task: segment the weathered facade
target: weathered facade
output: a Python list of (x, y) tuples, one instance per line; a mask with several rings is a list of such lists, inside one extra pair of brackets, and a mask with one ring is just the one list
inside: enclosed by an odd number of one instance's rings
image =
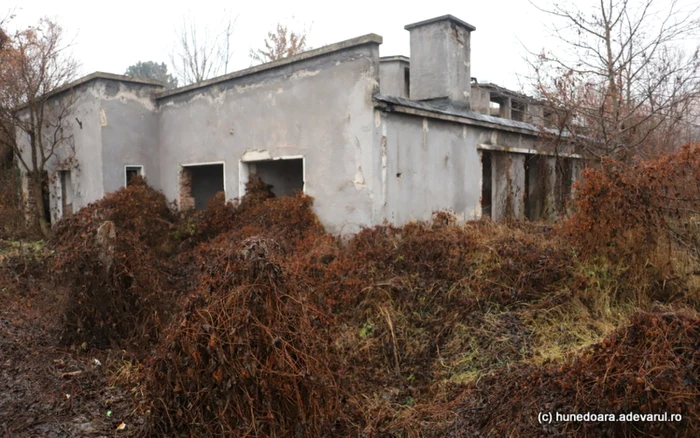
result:
[[(470, 34), (476, 28), (449, 15), (406, 26), (411, 36), (411, 57), (379, 58), (380, 36), (371, 34), (192, 85), (167, 91), (155, 82), (101, 73), (92, 74), (67, 87), (55, 97), (59, 100), (69, 92), (73, 99), (70, 127), (77, 166), (65, 167), (59, 155), (50, 171), (60, 177), (52, 178), (51, 205), (55, 220), (71, 209), (75, 210), (127, 184), (129, 175), (141, 174), (183, 208), (202, 208), (214, 193), (223, 190), (229, 199), (242, 196), (250, 174), (258, 174), (280, 196), (300, 190), (315, 198), (314, 210), (331, 233), (346, 234), (386, 221), (398, 224), (430, 218), (434, 210), (450, 210), (463, 221), (485, 216), (540, 219), (555, 214), (557, 199), (567, 195), (580, 167), (578, 157), (548, 154), (539, 149), (537, 119), (544, 116), (541, 104), (516, 93), (508, 94), (498, 87), (473, 81), (470, 74)], [(502, 102), (495, 114), (494, 102)]]

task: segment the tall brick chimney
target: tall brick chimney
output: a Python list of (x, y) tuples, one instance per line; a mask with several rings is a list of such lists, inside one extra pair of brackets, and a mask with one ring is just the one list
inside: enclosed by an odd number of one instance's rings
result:
[(410, 99), (415, 100), (432, 100), (451, 104), (463, 108), (470, 109), (471, 85), (470, 58), (470, 34), (477, 28), (451, 15), (446, 15), (439, 17), (404, 26), (410, 33)]

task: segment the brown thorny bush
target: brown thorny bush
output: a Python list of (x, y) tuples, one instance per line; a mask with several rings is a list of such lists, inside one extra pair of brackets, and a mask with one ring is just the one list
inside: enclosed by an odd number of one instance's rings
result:
[(237, 237), (217, 239), (210, 248), (217, 256), (209, 258), (198, 288), (189, 298), (186, 308), (153, 364), (150, 382), (152, 433), (158, 436), (172, 436), (177, 433), (191, 436), (333, 436), (336, 428), (342, 426), (339, 393), (330, 353), (329, 316), (315, 305), (310, 290), (302, 287), (284, 261), (289, 256), (272, 238), (252, 237), (241, 242)]
[[(399, 227), (385, 225), (363, 230), (345, 243), (326, 235), (311, 209), (311, 199), (304, 196), (272, 198), (264, 184), (253, 181), (249, 197), (231, 205), (220, 200), (198, 230), (213, 230), (195, 238), (202, 243), (194, 252), (202, 272), (195, 289), (152, 362), (146, 390), (152, 402), (150, 431), (153, 435), (216, 436), (439, 436), (452, 431), (446, 426), (455, 421), (468, 422), (469, 414), (458, 396), (465, 387), (439, 384), (464, 365), (448, 362), (475, 348), (490, 355), (479, 362), (487, 374), (530, 356), (529, 336), (520, 315), (547, 310), (569, 301), (589, 285), (575, 270), (575, 263), (590, 254), (563, 241), (560, 234), (532, 224), (497, 225), (485, 221), (456, 226), (452, 217), (439, 212), (431, 223), (414, 223)], [(594, 244), (573, 240), (594, 255)], [(682, 356), (685, 365), (696, 366), (693, 357)], [(470, 346), (464, 338), (464, 331), (472, 333)]]
[[(146, 384), (152, 401), (150, 433), (159, 436), (181, 434), (188, 436), (330, 436), (344, 427), (329, 329), (331, 316), (323, 307), (306, 275), (307, 266), (321, 263), (326, 249), (332, 253), (336, 241), (326, 234), (311, 209), (311, 199), (301, 194), (294, 197), (271, 198), (268, 187), (253, 179), (247, 188), (247, 195), (236, 205), (210, 203), (210, 211), (203, 213), (200, 230), (231, 229), (196, 249), (197, 259), (202, 269), (196, 289), (187, 299), (184, 312), (177, 320), (151, 365), (152, 372)], [(312, 244), (317, 250), (305, 251)], [(196, 236), (201, 239), (209, 233)]]
[[(611, 192), (622, 197), (630, 208), (642, 210), (646, 197), (627, 199), (616, 176), (601, 175), (613, 189), (579, 187), (577, 216), (568, 221), (563, 235), (529, 224), (498, 225), (483, 221), (457, 226), (449, 215), (438, 212), (432, 222), (410, 224), (400, 227), (385, 225), (364, 230), (345, 242), (326, 234), (311, 208), (312, 199), (306, 196), (274, 198), (266, 184), (253, 179), (243, 200), (226, 203), (221, 195), (212, 201), (207, 211), (175, 215), (161, 194), (140, 185), (128, 187), (85, 209), (59, 226), (54, 240), (57, 251), (56, 271), (71, 284), (73, 306), (68, 314), (70, 340), (100, 343), (152, 334), (151, 341), (157, 338), (161, 324), (155, 316), (168, 314), (161, 306), (174, 303), (172, 290), (190, 291), (147, 367), (145, 393), (151, 402), (150, 434), (156, 436), (443, 436), (456, 418), (466, 428), (475, 427), (463, 398), (458, 397), (465, 387), (440, 384), (470, 364), (460, 364), (458, 358), (473, 348), (489, 353), (480, 363), (486, 375), (531, 355), (521, 315), (558, 306), (588, 287), (576, 270), (577, 263), (612, 249), (629, 251), (635, 240), (593, 239), (586, 233), (609, 233), (602, 223), (616, 225), (613, 212), (628, 220), (619, 207), (597, 216)], [(114, 249), (94, 237), (105, 220), (114, 221)], [(188, 271), (192, 265), (200, 269), (187, 286), (171, 271)], [(696, 357), (681, 356), (678, 363), (696, 368)], [(645, 225), (639, 218), (623, 228), (626, 232)], [(590, 231), (579, 232), (571, 227), (577, 220)], [(623, 178), (625, 188), (635, 187), (640, 181)], [(691, 177), (676, 169), (674, 175)], [(103, 261), (113, 261), (108, 270)]]
[[(525, 233), (498, 235), (499, 226), (484, 222), (455, 226), (438, 214), (433, 223), (414, 223), (399, 227), (387, 225), (364, 230), (354, 236), (327, 269), (325, 293), (338, 318), (335, 348), (343, 363), (342, 388), (349, 388), (353, 396), (348, 396), (349, 414), (368, 436), (402, 436), (416, 429), (428, 430), (430, 424), (440, 424), (450, 419), (449, 399), (438, 383), (448, 375), (443, 359), (461, 355), (467, 347), (460, 337), (457, 326), (481, 327), (484, 313), (505, 311), (557, 299), (557, 290), (569, 277), (570, 256), (567, 251)], [(503, 318), (495, 333), (487, 333), (482, 342), (487, 345), (493, 338), (511, 335), (520, 328), (518, 318)], [(519, 359), (527, 352), (483, 345), (491, 350), (494, 360)]]
[(92, 347), (131, 347), (137, 350), (146, 348), (157, 340), (161, 327), (174, 305), (173, 287), (163, 255), (176, 217), (161, 193), (150, 188), (142, 180), (119, 190), (92, 204), (58, 223), (50, 242), (55, 250), (51, 270), (57, 282), (68, 287), (70, 292), (65, 318), (65, 327), (62, 339), (66, 344), (86, 344)]
[[(236, 213), (236, 227), (196, 249), (203, 272), (198, 285), (153, 362), (147, 388), (153, 402), (151, 431), (154, 435), (181, 434), (188, 436), (353, 436), (360, 432), (370, 436), (398, 436), (423, 424), (445, 422), (446, 405), (431, 401), (432, 381), (439, 372), (440, 349), (452, 339), (451, 326), (468, 318), (478, 324), (474, 311), (503, 308), (550, 299), (559, 282), (568, 279), (569, 254), (523, 233), (518, 239), (507, 235), (492, 240), (493, 256), (481, 260), (479, 237), (494, 226), (484, 222), (463, 227), (452, 224), (441, 214), (434, 223), (411, 224), (404, 227), (383, 226), (362, 231), (344, 245), (327, 235), (312, 212), (310, 197), (296, 196), (253, 201)], [(395, 417), (414, 401), (423, 400), (407, 418)], [(504, 321), (504, 336), (517, 328), (518, 321)], [(497, 283), (482, 282), (484, 275), (501, 278)]]
[[(662, 436), (695, 437), (700, 436), (700, 327), (700, 321), (696, 316), (671, 313), (654, 314), (640, 313), (633, 317), (630, 325), (620, 329), (586, 351), (572, 364), (517, 367), (509, 372), (486, 378), (463, 394), (462, 401), (456, 409), (460, 414), (452, 427), (443, 431), (443, 436), (454, 437), (489, 436), (510, 436), (533, 437), (545, 434), (560, 436)], [(682, 414), (682, 422), (587, 422), (565, 421), (542, 425), (538, 421), (539, 412), (569, 414), (606, 413), (618, 415), (631, 413), (664, 414)]]
[(580, 251), (589, 254), (602, 254), (614, 259), (644, 258), (661, 243), (672, 243), (680, 246), (700, 260), (700, 145), (688, 145), (677, 153), (665, 155), (657, 159), (628, 165), (610, 160), (604, 161), (600, 170), (589, 169), (584, 171), (582, 181), (576, 185), (576, 196), (573, 204), (575, 213), (568, 221), (564, 228)]

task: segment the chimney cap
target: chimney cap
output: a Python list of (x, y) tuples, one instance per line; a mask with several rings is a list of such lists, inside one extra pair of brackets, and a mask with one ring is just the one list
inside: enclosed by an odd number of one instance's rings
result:
[(449, 14), (430, 19), (406, 25), (404, 28), (405, 30), (409, 30), (443, 21), (449, 21), (466, 28), (470, 32), (477, 29), (472, 25)]

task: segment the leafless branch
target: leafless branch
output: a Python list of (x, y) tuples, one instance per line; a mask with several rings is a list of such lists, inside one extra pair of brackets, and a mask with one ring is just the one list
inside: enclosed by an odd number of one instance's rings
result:
[(585, 138), (581, 145), (590, 155), (599, 157), (611, 155), (626, 159), (679, 146), (687, 137), (673, 136), (674, 130), (692, 124), (695, 116), (690, 110), (700, 99), (700, 57), (697, 49), (689, 54), (682, 51), (682, 42), (700, 34), (700, 5), (685, 6), (678, 0), (662, 5), (656, 0), (599, 0), (592, 11), (582, 10), (574, 3), (557, 3), (548, 9), (533, 3), (540, 11), (548, 13), (560, 24), (552, 28), (552, 33), (564, 48), (558, 53), (531, 54), (529, 62), (533, 72), (532, 81), (541, 98), (545, 99), (558, 116), (572, 118), (558, 124), (567, 127), (572, 135), (566, 136), (567, 142)]
[(172, 68), (180, 83), (184, 85), (202, 82), (212, 77), (228, 73), (232, 50), (231, 42), (237, 17), (232, 19), (229, 15), (221, 24), (220, 29), (198, 25), (194, 17), (184, 17), (179, 27), (175, 30), (176, 44), (170, 54), (170, 60)]

